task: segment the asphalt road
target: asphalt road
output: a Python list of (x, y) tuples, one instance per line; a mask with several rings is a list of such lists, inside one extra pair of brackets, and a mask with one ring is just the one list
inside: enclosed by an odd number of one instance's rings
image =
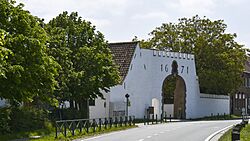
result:
[(77, 139), (77, 141), (203, 141), (212, 134), (219, 130), (220, 130), (233, 124), (239, 123), (241, 121), (239, 120), (232, 120), (228, 121), (201, 121), (179, 122), (175, 122), (162, 124), (152, 125), (144, 125), (140, 124), (138, 128), (128, 129), (129, 130), (115, 132), (93, 137), (86, 139)]

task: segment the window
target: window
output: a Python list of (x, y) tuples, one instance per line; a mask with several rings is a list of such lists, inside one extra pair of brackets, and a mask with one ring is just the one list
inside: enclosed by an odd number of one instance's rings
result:
[(250, 87), (250, 78), (245, 78), (245, 87)]
[(89, 102), (89, 106), (95, 106), (95, 99), (90, 99)]

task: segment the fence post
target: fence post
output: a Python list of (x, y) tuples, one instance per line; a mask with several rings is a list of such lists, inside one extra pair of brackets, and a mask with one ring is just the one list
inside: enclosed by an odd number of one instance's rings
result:
[(122, 126), (123, 120), (122, 116), (121, 118), (120, 116), (120, 126)]
[(149, 126), (149, 115), (147, 115), (147, 123)]
[(129, 117), (125, 116), (125, 126), (127, 126), (128, 118)]
[(133, 116), (133, 124), (135, 127), (135, 116)]
[(65, 138), (67, 133), (66, 132), (66, 125), (64, 121), (64, 134)]
[(115, 127), (117, 127), (118, 122), (118, 118), (116, 116), (115, 118)]
[(55, 131), (56, 133), (55, 138), (59, 137), (58, 136), (57, 131), (58, 133), (57, 129), (57, 125), (58, 126), (56, 122), (55, 127)]
[(129, 126), (133, 125), (132, 124), (132, 118), (133, 117), (129, 116)]
[(104, 123), (105, 129), (107, 129), (107, 118), (103, 119), (105, 120)]
[(157, 117), (157, 113), (156, 116), (156, 125), (158, 122)]
[(72, 128), (71, 126), (72, 134), (72, 136), (76, 135), (74, 133), (75, 128), (74, 127), (75, 123), (76, 122), (72, 121), (72, 126), (71, 124)]
[(101, 131), (101, 128), (102, 122), (101, 118), (99, 118), (99, 131)]
[(110, 123), (109, 121), (110, 127), (111, 129), (112, 127), (112, 118), (110, 118)]
[(171, 113), (170, 115), (170, 123), (171, 121)]
[(81, 134), (82, 132), (82, 121), (79, 121), (79, 124), (80, 128), (79, 126), (80, 132)]
[(95, 127), (96, 129), (96, 122), (94, 118), (93, 121), (93, 125), (92, 123), (93, 127), (93, 132), (97, 131), (96, 130)]
[(154, 124), (154, 113), (152, 116), (152, 124)]
[(163, 113), (161, 113), (161, 118), (160, 122), (163, 123)]
[(89, 120), (86, 120), (86, 132), (89, 133)]
[(167, 115), (165, 111), (164, 113), (166, 114), (162, 116), (164, 116), (164, 122), (168, 122), (166, 121)]

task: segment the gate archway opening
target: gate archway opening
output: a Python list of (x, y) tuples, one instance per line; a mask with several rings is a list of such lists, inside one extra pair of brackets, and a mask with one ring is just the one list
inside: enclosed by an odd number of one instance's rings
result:
[(168, 118), (171, 114), (172, 117), (180, 119), (185, 119), (186, 117), (186, 85), (184, 79), (180, 76), (178, 74), (178, 65), (176, 61), (174, 60), (172, 63), (172, 69), (171, 74), (166, 77), (163, 82), (162, 89), (162, 113), (163, 117), (165, 114)]

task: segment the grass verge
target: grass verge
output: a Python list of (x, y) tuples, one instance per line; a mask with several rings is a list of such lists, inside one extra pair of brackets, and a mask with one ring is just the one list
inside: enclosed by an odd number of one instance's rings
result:
[[(90, 130), (89, 133), (84, 132), (84, 130), (81, 134), (79, 131), (75, 131), (75, 136), (72, 136), (70, 132), (68, 130), (67, 137), (65, 137), (61, 134), (57, 136), (59, 137), (55, 139), (55, 132), (52, 132), (44, 129), (40, 130), (38, 130), (30, 132), (23, 132), (12, 134), (4, 135), (0, 136), (1, 141), (7, 141), (15, 139), (28, 139), (32, 141), (68, 141), (79, 138), (87, 138), (93, 136), (99, 135), (104, 133), (108, 133), (110, 132), (124, 130), (137, 127), (137, 126), (132, 125), (132, 126), (114, 127), (109, 128), (105, 129), (103, 128), (100, 130), (95, 131), (97, 132), (93, 132), (93, 130)], [(33, 136), (41, 136), (41, 138), (35, 139), (30, 138)]]
[(232, 129), (229, 130), (222, 135), (218, 141), (231, 141), (231, 135)]
[[(240, 141), (250, 141), (250, 125), (248, 124), (241, 130), (240, 135)], [(225, 133), (219, 140), (220, 141), (231, 141), (231, 132), (232, 130), (231, 129)]]

